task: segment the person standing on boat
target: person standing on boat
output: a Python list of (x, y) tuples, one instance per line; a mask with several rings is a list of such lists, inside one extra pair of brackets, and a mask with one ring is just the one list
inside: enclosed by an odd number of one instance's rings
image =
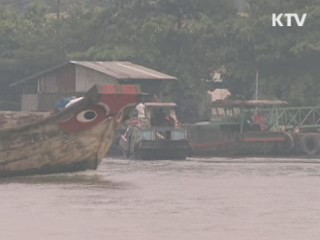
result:
[(138, 114), (138, 118), (145, 118), (145, 104), (142, 102), (140, 102), (136, 107), (137, 112)]

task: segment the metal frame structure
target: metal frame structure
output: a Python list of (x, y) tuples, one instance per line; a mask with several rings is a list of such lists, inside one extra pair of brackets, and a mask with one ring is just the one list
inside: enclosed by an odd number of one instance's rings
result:
[(272, 109), (274, 116), (275, 127), (281, 128), (288, 129), (288, 130), (296, 128), (303, 129), (315, 129), (319, 128), (320, 130), (320, 106), (315, 106), (313, 107), (296, 107), (276, 108)]

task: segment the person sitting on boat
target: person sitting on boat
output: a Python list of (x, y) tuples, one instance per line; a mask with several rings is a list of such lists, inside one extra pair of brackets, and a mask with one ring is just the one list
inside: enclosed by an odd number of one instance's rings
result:
[(261, 131), (266, 131), (268, 128), (267, 124), (267, 120), (265, 116), (262, 113), (258, 112), (254, 115), (254, 123), (259, 125)]
[(251, 130), (253, 124), (253, 120), (252, 113), (249, 111), (245, 113), (244, 122), (244, 131), (248, 131)]
[(169, 123), (169, 126), (175, 127), (179, 127), (180, 125), (180, 123), (177, 118), (175, 110), (171, 109), (168, 115), (168, 119), (167, 119)]
[(177, 125), (177, 121), (176, 120), (173, 116), (169, 115), (166, 117), (166, 125), (172, 127), (176, 126)]

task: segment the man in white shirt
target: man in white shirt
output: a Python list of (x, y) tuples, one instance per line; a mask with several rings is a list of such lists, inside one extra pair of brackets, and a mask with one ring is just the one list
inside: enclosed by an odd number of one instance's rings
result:
[(145, 106), (143, 102), (140, 102), (136, 107), (136, 109), (138, 113), (138, 118), (145, 118)]

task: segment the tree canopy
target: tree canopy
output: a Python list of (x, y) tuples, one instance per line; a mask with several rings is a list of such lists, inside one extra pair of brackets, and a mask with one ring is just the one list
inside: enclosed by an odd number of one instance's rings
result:
[[(248, 1), (222, 0), (122, 0), (77, 1), (61, 0), (61, 9), (54, 5), (59, 1), (52, 1), (47, 5), (36, 2), (21, 11), (8, 7), (0, 9), (0, 79), (2, 99), (6, 97), (6, 87), (9, 83), (69, 59), (93, 61), (127, 60), (153, 68), (175, 76), (180, 80), (164, 91), (170, 99), (178, 103), (180, 115), (191, 121), (202, 116), (201, 103), (208, 88), (204, 80), (208, 80), (215, 71), (221, 71), (225, 84), (234, 95), (249, 99), (253, 97), (257, 73), (259, 77), (259, 94), (264, 97), (275, 97), (289, 102), (294, 105), (320, 104), (320, 70), (318, 66), (320, 61), (320, 0), (273, 0)], [(293, 26), (289, 28), (272, 27), (272, 13), (281, 13), (284, 12), (308, 13), (304, 27)]]

